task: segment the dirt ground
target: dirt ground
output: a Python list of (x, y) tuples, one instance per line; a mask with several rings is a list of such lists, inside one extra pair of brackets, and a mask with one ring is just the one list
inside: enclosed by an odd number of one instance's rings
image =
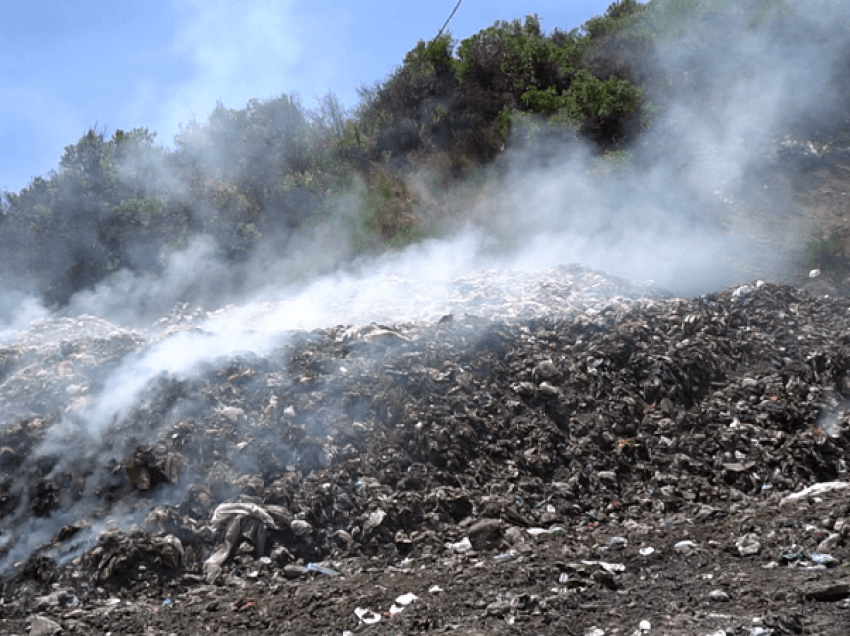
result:
[[(832, 552), (842, 565), (834, 567), (815, 566), (805, 561), (783, 561), (779, 553), (796, 539), (802, 551), (811, 550), (830, 532), (824, 527), (849, 511), (850, 496), (847, 490), (779, 505), (775, 497), (712, 510), (700, 516), (647, 514), (638, 518), (624, 545), (612, 544), (613, 534), (605, 525), (592, 522), (567, 525), (561, 533), (524, 539), (508, 552), (510, 558), (472, 551), (452, 556), (412, 559), (391, 564), (379, 557), (335, 560), (339, 575), (310, 573), (291, 581), (268, 569), (260, 569), (256, 577), (230, 577), (210, 586), (188, 577), (160, 586), (107, 590), (75, 607), (40, 614), (61, 622), (65, 633), (160, 634), (421, 634), (665, 634), (669, 635), (780, 634), (844, 635), (850, 631), (850, 581), (847, 548)], [(736, 537), (755, 527), (763, 540), (759, 554), (741, 557), (735, 546)], [(25, 634), (33, 618), (2, 619), (3, 634)], [(608, 573), (593, 561), (626, 566), (622, 572)], [(418, 597), (405, 607), (395, 599), (409, 593)], [(369, 611), (365, 620), (380, 619), (371, 625), (357, 618), (358, 607)], [(694, 547), (675, 547), (682, 541), (693, 541)]]

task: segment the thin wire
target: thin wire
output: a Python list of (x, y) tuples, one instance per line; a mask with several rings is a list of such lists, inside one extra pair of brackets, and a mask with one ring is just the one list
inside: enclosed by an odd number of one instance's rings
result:
[(460, 6), (463, 0), (458, 0), (456, 5), (447, 19), (437, 34), (434, 39), (435, 40), (440, 37), (452, 18), (453, 18)]
[(458, 0), (458, 1), (451, 13), (446, 20), (440, 29), (437, 34), (432, 40), (424, 55), (421, 59), (423, 61), (427, 59), (429, 54), (439, 38), (441, 36), (451, 20), (454, 16), (461, 5), (463, 0)]

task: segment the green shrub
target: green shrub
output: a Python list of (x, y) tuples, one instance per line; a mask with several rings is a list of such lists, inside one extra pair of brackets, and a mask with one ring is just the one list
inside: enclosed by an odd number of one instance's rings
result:
[(415, 224), (402, 225), (397, 227), (392, 235), (387, 239), (386, 244), (390, 247), (396, 249), (402, 249), (416, 243), (421, 242), (429, 238), (437, 237), (439, 233), (436, 226)]
[(834, 266), (845, 260), (846, 256), (841, 236), (838, 228), (834, 228), (827, 236), (820, 230), (813, 231), (812, 235), (807, 245), (807, 250), (811, 266), (817, 265), (823, 267), (827, 267)]
[(120, 216), (127, 220), (130, 224), (146, 226), (150, 224), (151, 220), (161, 215), (163, 208), (163, 202), (158, 197), (150, 196), (152, 197), (139, 198), (133, 197), (123, 201), (115, 207), (115, 212)]
[(443, 74), (453, 70), (454, 66), (453, 54), (455, 43), (450, 34), (443, 34), (429, 42), (420, 40), (414, 49), (405, 54), (402, 67), (395, 73), (407, 75), (407, 80), (415, 82), (417, 80)]
[[(417, 120), (424, 134), (430, 132), (435, 145), (447, 150), (456, 146), (465, 153), (485, 161), (495, 156), (511, 133), (518, 112), (544, 114), (549, 126), (582, 134), (587, 130), (594, 141), (611, 145), (620, 143), (627, 132), (625, 122), (642, 115), (643, 95), (639, 87), (627, 77), (621, 65), (616, 68), (604, 59), (599, 42), (604, 40), (608, 47), (623, 29), (631, 28), (643, 11), (643, 6), (631, 0), (623, 0), (610, 6), (606, 15), (586, 25), (587, 34), (555, 30), (549, 34), (544, 33), (538, 15), (527, 16), (524, 20), (500, 21), (461, 42), (452, 58), (453, 43), (448, 36), (431, 50), (423, 41), (406, 56), (404, 65), (370, 96), (370, 109), (388, 119), (380, 126), (391, 131), (398, 122), (426, 113), (426, 119)], [(454, 69), (454, 83), (445, 78), (445, 69), (450, 66)], [(527, 138), (529, 130), (521, 130)]]
[[(408, 245), (437, 232), (417, 216), (399, 174), (440, 157), (439, 174), (472, 190), (489, 178), (486, 166), (508, 143), (545, 138), (551, 148), (579, 137), (595, 142), (601, 151), (616, 149), (654, 112), (640, 88), (651, 74), (640, 66), (653, 45), (647, 16), (667, 16), (672, 26), (699, 18), (709, 0), (618, 0), (601, 16), (588, 21), (582, 29), (544, 31), (538, 15), (496, 23), (457, 44), (448, 33), (413, 47), (385, 82), (359, 89), (360, 105), (350, 114), (331, 92), (321, 98), (313, 109), (305, 108), (297, 94), (253, 100), (239, 110), (218, 103), (205, 121), (192, 120), (179, 131), (173, 149), (155, 145), (155, 134), (143, 128), (115, 132), (110, 138), (94, 127), (65, 149), (56, 171), (35, 180), (18, 194), (0, 196), (6, 270), (20, 269), (37, 281), (49, 302), (64, 302), (75, 292), (122, 267), (157, 270), (159, 258), (200, 234), (213, 238), (223, 255), (241, 259), (259, 240), (333, 228), (350, 237), (354, 254)], [(460, 206), (442, 198), (421, 216), (447, 223)], [(751, 0), (756, 20), (767, 21), (784, 0)], [(819, 254), (830, 254), (830, 238), (815, 246)], [(360, 177), (371, 184), (367, 190), (352, 194)], [(620, 166), (620, 160), (606, 154), (602, 166)], [(676, 12), (685, 7), (694, 11), (679, 20)], [(350, 213), (352, 197), (358, 199), (358, 213)]]

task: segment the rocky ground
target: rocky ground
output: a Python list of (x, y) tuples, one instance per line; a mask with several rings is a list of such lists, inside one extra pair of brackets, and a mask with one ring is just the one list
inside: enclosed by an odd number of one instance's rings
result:
[[(244, 332), (242, 346), (191, 358), (223, 338), (213, 329), (232, 309), (209, 317), (185, 308), (147, 331), (122, 330), (92, 317), (42, 320), (15, 337), (1, 353), (0, 524), (4, 578), (0, 588), (0, 632), (11, 634), (533, 634), (843, 635), (850, 631), (850, 488), (846, 468), (850, 431), (850, 300), (756, 282), (694, 299), (677, 299), (576, 267), (564, 267), (530, 278), (495, 274), (456, 282), (457, 297), (441, 317), (400, 324), (341, 326), (281, 334), (271, 341)], [(504, 309), (504, 289), (523, 289)]]

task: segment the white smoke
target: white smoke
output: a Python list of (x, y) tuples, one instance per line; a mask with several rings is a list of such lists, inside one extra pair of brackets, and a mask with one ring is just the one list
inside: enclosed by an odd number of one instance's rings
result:
[[(462, 210), (471, 221), (451, 238), (433, 240), (327, 272), (343, 248), (321, 231), (283, 257), (267, 250), (237, 270), (219, 260), (211, 243), (200, 240), (172, 255), (162, 276), (122, 274), (72, 298), (67, 314), (93, 313), (121, 325), (144, 326), (182, 300), (199, 301), (213, 310), (234, 303), (169, 336), (149, 335), (149, 345), (123, 359), (85, 409), (63, 419), (47, 433), (39, 453), (53, 454), (73, 448), (68, 440), (96, 447), (110, 430), (141, 404), (151, 384), (157, 377), (189, 378), (213, 361), (247, 352), (263, 356), (285, 342), (291, 330), (337, 325), (438, 318), (453, 290), (450, 280), (484, 268), (537, 270), (575, 261), (627, 278), (652, 281), (679, 293), (704, 293), (749, 276), (753, 267), (776, 271), (776, 248), (762, 246), (761, 233), (781, 230), (776, 218), (749, 218), (747, 206), (728, 203), (759, 183), (747, 183), (755, 169), (771, 165), (777, 135), (802, 118), (827, 122), (834, 113), (823, 105), (836, 95), (831, 83), (835, 66), (848, 60), (846, 13), (838, 4), (825, 1), (794, 8), (794, 16), (761, 29), (751, 28), (747, 16), (731, 10), (712, 20), (701, 21), (695, 39), (661, 45), (660, 59), (675, 94), (633, 151), (632, 164), (612, 178), (599, 176), (594, 151), (580, 146), (546, 150), (545, 162), (528, 149), (505, 152), (475, 210)], [(250, 44), (233, 38), (231, 31), (287, 32), (286, 14), (266, 3), (235, 11), (216, 3), (186, 5), (195, 19), (185, 42), (196, 51), (200, 74), (185, 96), (200, 94), (208, 103), (218, 97), (203, 93), (210, 80), (239, 82), (239, 65), (221, 61), (229, 55), (261, 56)], [(13, 300), (21, 309), (2, 318), (8, 332), (19, 329), (26, 320), (44, 315), (44, 309), (22, 297)], [(268, 72), (274, 64), (291, 65), (298, 59), (299, 47), (284, 38), (256, 73)], [(29, 521), (33, 537), (53, 536), (36, 521)], [(169, 107), (178, 113), (182, 96)], [(43, 521), (55, 531), (56, 519)], [(689, 73), (700, 74), (692, 84)]]

